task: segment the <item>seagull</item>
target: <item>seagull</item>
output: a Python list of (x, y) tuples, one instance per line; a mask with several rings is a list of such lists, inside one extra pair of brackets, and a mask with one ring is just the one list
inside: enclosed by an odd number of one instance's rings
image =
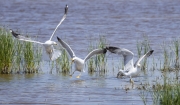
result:
[(72, 64), (74, 61), (75, 65), (75, 69), (77, 69), (69, 76), (72, 76), (73, 75), (75, 71), (79, 71), (80, 73), (76, 78), (80, 78), (80, 76), (82, 71), (85, 72), (84, 70), (84, 66), (85, 62), (93, 56), (97, 54), (105, 54), (107, 52), (106, 48), (102, 49), (95, 49), (88, 54), (85, 58), (84, 60), (80, 58), (76, 57), (75, 53), (73, 51), (69, 45), (64, 41), (58, 37), (57, 38), (58, 40), (62, 46), (62, 47), (66, 49), (66, 50), (69, 54), (72, 59)]
[(131, 76), (132, 77), (137, 76), (139, 72), (137, 68), (140, 67), (140, 63), (143, 59), (148, 57), (152, 54), (154, 50), (152, 50), (148, 51), (145, 55), (141, 56), (134, 64), (133, 61), (134, 53), (129, 50), (128, 49), (115, 47), (110, 46), (105, 48), (110, 51), (112, 53), (118, 54), (119, 55), (123, 55), (124, 59), (124, 70), (119, 70), (118, 75), (117, 73), (117, 78), (120, 76), (130, 76), (130, 81), (132, 82)]
[(58, 44), (54, 41), (52, 41), (52, 37), (53, 37), (57, 29), (64, 20), (66, 17), (68, 9), (68, 5), (66, 5), (64, 14), (58, 25), (56, 27), (49, 40), (45, 41), (44, 43), (37, 41), (32, 40), (29, 38), (22, 36), (21, 35), (16, 33), (11, 29), (10, 30), (10, 31), (14, 37), (18, 39), (19, 40), (30, 42), (32, 42), (40, 44), (44, 46), (47, 54), (48, 54), (50, 59), (53, 61), (57, 59), (61, 54), (61, 52), (59, 50), (55, 49), (54, 49), (53, 45), (57, 45)]

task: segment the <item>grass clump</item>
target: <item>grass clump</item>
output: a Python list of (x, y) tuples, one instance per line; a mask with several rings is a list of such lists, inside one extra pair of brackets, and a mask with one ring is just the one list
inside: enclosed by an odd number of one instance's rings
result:
[(172, 41), (168, 44), (164, 42), (162, 46), (161, 46), (163, 50), (163, 56), (164, 60), (163, 62), (162, 69), (160, 70), (165, 71), (175, 71), (180, 69), (180, 65), (179, 54), (180, 48), (179, 50), (180, 44), (180, 43), (179, 39), (176, 39)]
[(58, 68), (60, 68), (61, 72), (65, 74), (69, 73), (70, 71), (71, 65), (69, 61), (69, 57), (65, 49), (62, 49), (61, 52), (61, 57), (59, 57), (56, 61), (56, 65), (57, 63)]
[(172, 48), (175, 55), (174, 63), (174, 67), (177, 69), (179, 69), (180, 67), (179, 52), (180, 50), (179, 46), (180, 48), (180, 39), (176, 39), (172, 41), (173, 45), (173, 48)]
[[(137, 47), (138, 57), (139, 59), (142, 55), (146, 54), (150, 49), (151, 51), (150, 43), (148, 37), (149, 36), (144, 35), (143, 37), (143, 41), (137, 41)], [(141, 70), (145, 70), (147, 65), (147, 59), (144, 59), (142, 62), (141, 66)]]
[(33, 46), (34, 45), (30, 42), (25, 42), (24, 45), (23, 53), (24, 55), (24, 72), (27, 73), (35, 73), (36, 71), (36, 67), (35, 56)]
[(13, 61), (15, 52), (14, 47), (14, 41), (9, 33), (6, 32), (4, 28), (3, 30), (1, 27), (0, 32), (0, 50), (1, 48), (0, 53), (0, 72), (3, 73), (11, 73), (12, 71)]
[[(88, 60), (88, 72), (92, 72), (90, 73), (97, 71), (106, 72), (107, 70), (106, 71), (107, 66), (106, 68), (107, 60), (105, 56), (105, 54), (98, 54), (100, 55), (96, 55), (96, 57), (94, 57)], [(87, 50), (91, 51), (97, 48), (100, 49), (101, 49), (105, 48), (107, 44), (106, 39), (104, 36), (99, 36), (99, 40), (95, 43), (94, 42), (90, 42), (89, 47), (89, 49)], [(93, 43), (95, 44), (92, 44)]]
[(37, 72), (39, 65), (40, 67), (41, 57), (41, 48), (39, 47), (34, 47), (36, 46), (29, 42), (23, 42), (13, 38), (13, 37), (10, 32), (6, 31), (4, 28), (0, 28), (0, 45), (1, 43), (0, 50), (0, 72), (5, 74), (12, 73), (18, 73), (22, 71), (24, 73), (33, 73)]
[(153, 92), (153, 101), (155, 105), (180, 105), (180, 83), (179, 85), (178, 81), (171, 81), (166, 78), (168, 77), (164, 77), (164, 83), (162, 84), (156, 83), (158, 84), (154, 85)]

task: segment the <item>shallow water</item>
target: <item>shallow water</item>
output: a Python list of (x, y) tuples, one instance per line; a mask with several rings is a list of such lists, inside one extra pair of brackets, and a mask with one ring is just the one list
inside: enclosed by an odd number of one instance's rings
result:
[[(160, 46), (163, 42), (167, 43), (175, 38), (179, 38), (180, 28), (180, 1), (176, 0), (173, 1), (169, 0), (160, 0), (156, 1), (152, 0), (138, 0), (134, 1), (122, 0), (78, 0), (74, 1), (70, 0), (61, 0), (63, 1), (55, 0), (37, 0), (8, 0), (4, 1), (0, 0), (0, 24), (12, 29), (17, 30), (22, 34), (28, 33), (31, 37), (38, 36), (40, 41), (48, 40), (54, 29), (64, 13), (64, 8), (67, 3), (69, 7), (67, 17), (58, 30), (53, 38), (55, 41), (57, 36), (61, 37), (67, 41), (72, 46), (77, 56), (84, 58), (88, 52), (87, 48), (91, 39), (93, 40), (97, 40), (99, 35), (104, 35), (107, 39), (108, 43), (111, 45), (127, 48), (134, 52), (137, 57), (136, 45), (137, 41), (143, 40), (143, 35), (149, 35), (151, 47), (156, 51), (152, 54), (156, 57), (162, 57)], [(101, 105), (108, 104), (144, 105), (139, 95), (140, 93), (137, 88), (146, 83), (149, 82), (153, 84), (161, 74), (159, 71), (154, 71), (148, 70), (145, 76), (143, 72), (139, 77), (135, 78), (135, 85), (133, 89), (129, 82), (129, 78), (119, 79), (115, 78), (118, 69), (116, 64), (114, 73), (110, 65), (108, 74), (100, 74), (96, 73), (92, 76), (85, 71), (80, 79), (74, 78), (79, 73), (76, 73), (74, 77), (70, 78), (69, 76), (63, 76), (55, 73), (51, 74), (48, 72), (50, 68), (46, 67), (42, 67), (42, 73), (38, 74), (22, 75), (23, 74), (11, 75), (0, 75), (0, 103), (4, 104), (8, 103), (13, 104), (80, 104), (97, 104)], [(148, 103), (152, 103), (150, 96), (148, 99)], [(126, 91), (127, 87), (131, 90)]]

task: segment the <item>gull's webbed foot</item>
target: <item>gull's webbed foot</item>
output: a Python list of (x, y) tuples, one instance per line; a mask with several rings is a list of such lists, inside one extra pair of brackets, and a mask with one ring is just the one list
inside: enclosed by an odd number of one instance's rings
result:
[(79, 74), (76, 78), (80, 78)]
[(80, 78), (81, 74), (80, 72), (80, 74), (75, 78)]

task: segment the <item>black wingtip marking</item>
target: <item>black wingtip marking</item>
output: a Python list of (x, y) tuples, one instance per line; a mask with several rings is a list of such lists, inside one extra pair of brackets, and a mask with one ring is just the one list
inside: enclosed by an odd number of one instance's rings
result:
[(153, 50), (149, 51), (152, 53), (155, 51)]
[(17, 39), (19, 34), (15, 33), (11, 28), (10, 30), (11, 34), (15, 37), (16, 37)]
[(103, 54), (106, 54), (107, 50), (105, 47), (103, 50)]
[(151, 54), (155, 51), (153, 50), (151, 50), (149, 51), (147, 56), (149, 57), (151, 55), (153, 55)]
[(116, 53), (114, 51), (120, 48), (117, 47), (109, 46), (105, 48), (111, 52), (112, 53)]
[(61, 40), (58, 36), (57, 39), (59, 42)]
[(66, 4), (65, 10), (65, 14), (67, 14), (68, 9), (68, 5)]
[(151, 50), (150, 53), (150, 55), (155, 51), (153, 50)]

